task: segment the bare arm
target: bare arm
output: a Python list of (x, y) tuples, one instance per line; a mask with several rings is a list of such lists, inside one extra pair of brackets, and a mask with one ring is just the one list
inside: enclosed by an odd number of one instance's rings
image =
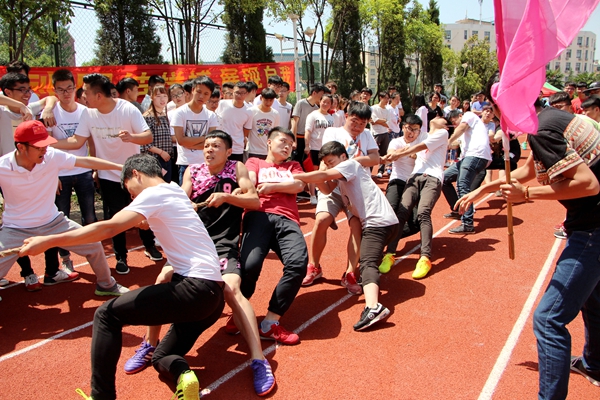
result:
[(141, 133), (132, 133), (123, 130), (119, 132), (119, 138), (124, 142), (132, 143), (140, 145), (150, 144), (154, 140), (150, 129), (149, 129)]
[(207, 199), (209, 207), (219, 207), (221, 204), (226, 203), (242, 208), (252, 210), (260, 209), (260, 201), (255, 187), (249, 177), (249, 173), (244, 163), (238, 162), (236, 166), (236, 174), (237, 180), (241, 193), (237, 194), (225, 193), (214, 193)]
[[(202, 150), (204, 147), (205, 136), (197, 137), (188, 137), (184, 135), (183, 127), (173, 127), (175, 132), (175, 136), (178, 144), (185, 148), (192, 150)], [(209, 131), (213, 130), (214, 128), (210, 130)]]
[(454, 132), (450, 138), (449, 139), (449, 144), (451, 144), (457, 140), (468, 128), (468, 124), (465, 122), (461, 122), (458, 127), (455, 128)]
[(133, 211), (121, 210), (110, 220), (98, 222), (81, 228), (54, 235), (44, 236), (38, 236), (25, 239), (23, 247), (20, 252), (20, 256), (39, 254), (50, 248), (60, 246), (72, 246), (90, 243), (98, 242), (104, 239), (112, 237), (121, 232), (123, 232), (138, 225), (145, 220), (144, 216)]
[(379, 164), (380, 160), (379, 153), (377, 149), (372, 149), (368, 151), (366, 156), (361, 156), (353, 158), (355, 160), (360, 163), (363, 167), (371, 167)]
[(0, 98), (0, 105), (4, 106), (18, 109), (22, 116), (24, 121), (29, 120), (33, 118), (31, 111), (27, 106), (20, 102), (6, 96), (2, 95)]
[(416, 145), (395, 150), (388, 151), (388, 154), (381, 159), (385, 162), (395, 161), (402, 157), (409, 156), (423, 150), (427, 149), (426, 143), (420, 143)]
[(80, 148), (85, 144), (88, 139), (89, 138), (77, 135), (74, 135), (68, 138), (59, 140), (58, 139), (57, 143), (51, 145), (52, 147), (63, 150), (75, 150)]
[(118, 164), (98, 158), (94, 157), (76, 157), (75, 166), (85, 168), (97, 170), (118, 170), (118, 171), (122, 170), (122, 165)]

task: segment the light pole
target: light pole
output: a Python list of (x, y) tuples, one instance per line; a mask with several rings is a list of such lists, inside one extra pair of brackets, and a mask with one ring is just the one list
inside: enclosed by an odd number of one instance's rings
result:
[(298, 48), (297, 27), (297, 23), (299, 16), (295, 14), (288, 14), (288, 18), (292, 20), (293, 24), (294, 38), (294, 60), (295, 80), (296, 102), (297, 102), (301, 99), (300, 78), (298, 62), (299, 59), (298, 54)]
[(280, 62), (283, 62), (283, 57), (282, 50), (283, 52), (282, 43), (285, 39), (285, 38), (283, 35), (279, 34), (275, 34), (275, 36), (280, 42)]
[[(308, 53), (304, 55), (304, 58), (307, 62), (307, 87), (309, 87), (308, 83), (310, 82), (310, 77), (312, 73), (313, 76), (313, 82), (314, 80), (314, 66), (312, 56), (313, 56), (312, 51), (312, 46), (310, 46), (306, 45), (307, 52)], [(303, 32), (305, 36), (308, 36), (309, 43), (316, 30), (309, 27)]]

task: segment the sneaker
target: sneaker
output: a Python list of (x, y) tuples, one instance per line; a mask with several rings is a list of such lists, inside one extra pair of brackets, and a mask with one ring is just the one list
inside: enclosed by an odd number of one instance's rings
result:
[(45, 274), (43, 284), (46, 285), (54, 285), (59, 283), (70, 282), (75, 280), (79, 278), (79, 272), (67, 272), (59, 269), (53, 277), (46, 275)]
[(431, 262), (428, 257), (422, 256), (419, 260), (416, 265), (416, 267), (412, 275), (413, 280), (414, 279), (420, 279), (425, 277), (431, 269), (432, 265), (431, 266)]
[(560, 228), (555, 230), (554, 232), (554, 236), (559, 239), (565, 240), (567, 239), (567, 235), (565, 230), (564, 227), (560, 227)]
[(365, 329), (378, 322), (383, 320), (389, 316), (390, 310), (385, 307), (380, 303), (374, 308), (365, 307), (361, 314), (361, 316), (359, 320), (353, 327), (355, 331), (360, 331)]
[(390, 253), (386, 253), (384, 256), (382, 261), (379, 267), (379, 272), (383, 274), (384, 274), (388, 273), (391, 269), (395, 262), (394, 254)]
[(461, 219), (461, 215), (457, 212), (453, 211), (449, 213), (443, 215), (444, 218), (448, 219), (452, 219), (459, 220)]
[(580, 374), (590, 381), (594, 386), (600, 386), (600, 371), (591, 371), (587, 369), (583, 363), (583, 360), (581, 356), (571, 356), (571, 364), (570, 368), (571, 370)]
[(39, 281), (37, 275), (34, 273), (25, 277), (24, 282), (26, 290), (30, 292), (37, 291), (42, 289), (42, 285)]
[(194, 372), (189, 370), (182, 373), (179, 377), (178, 382), (174, 396), (177, 400), (200, 400), (199, 389), (199, 383), (197, 378)]
[(10, 282), (6, 279), (4, 278), (0, 278), (0, 287), (4, 287), (8, 285), (9, 285)]
[(313, 205), (317, 205), (318, 203), (317, 197), (315, 196), (310, 196), (310, 204)]
[(254, 383), (254, 387), (256, 392), (258, 396), (264, 396), (271, 392), (275, 385), (275, 379), (271, 367), (267, 359), (263, 360), (253, 359), (251, 365), (253, 371)]
[(320, 266), (316, 266), (312, 263), (309, 263), (307, 267), (307, 273), (305, 277), (302, 282), (302, 286), (308, 286), (313, 284), (315, 280), (321, 278), (322, 276), (322, 269)]
[(90, 396), (87, 396), (81, 389), (77, 388), (76, 391), (77, 395), (78, 394), (86, 400), (92, 400), (94, 399)]
[(361, 295), (363, 291), (362, 292), (362, 287), (358, 284), (354, 273), (350, 272), (351, 273), (344, 273), (341, 280), (341, 285), (347, 289), (350, 294), (355, 295)]
[(282, 344), (289, 345), (294, 345), (299, 344), (300, 340), (298, 335), (285, 329), (279, 324), (273, 324), (268, 332), (264, 332), (260, 327), (259, 332), (261, 339), (270, 340), (274, 340)]
[(462, 234), (460, 235), (469, 234), (474, 234), (476, 233), (473, 226), (467, 226), (463, 224), (462, 224), (457, 227), (453, 228), (448, 231), (448, 233), (453, 234)]
[(163, 256), (161, 252), (155, 247), (157, 246), (153, 246), (149, 248), (147, 248), (144, 252), (144, 253), (150, 260), (155, 261), (159, 261), (163, 260)]
[(227, 320), (225, 327), (225, 332), (230, 335), (236, 335), (240, 333), (240, 331), (238, 327), (237, 327), (233, 318), (233, 315), (230, 315)]
[(75, 271), (72, 260), (68, 259), (63, 259), (61, 262), (62, 269), (69, 274)]
[(126, 361), (124, 368), (126, 374), (134, 374), (143, 370), (151, 365), (152, 356), (156, 348), (144, 340), (134, 354), (130, 359)]
[(97, 284), (96, 283), (96, 287), (95, 294), (99, 296), (120, 296), (130, 291), (129, 289), (117, 283), (115, 283), (112, 287), (108, 288), (103, 288)]
[(123, 274), (121, 275), (127, 274), (131, 271), (130, 270), (127, 264), (126, 260), (117, 260), (117, 261), (115, 269), (118, 274)]
[(378, 177), (376, 178), (382, 178), (383, 177), (382, 173), (378, 173), (376, 176)]

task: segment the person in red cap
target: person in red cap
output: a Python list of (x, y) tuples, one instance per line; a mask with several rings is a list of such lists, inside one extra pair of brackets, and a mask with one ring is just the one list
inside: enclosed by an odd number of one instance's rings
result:
[[(22, 246), (24, 239), (34, 236), (59, 233), (80, 228), (80, 225), (72, 221), (59, 212), (54, 202), (59, 170), (77, 167), (106, 170), (121, 170), (122, 166), (111, 162), (92, 157), (78, 157), (47, 146), (57, 141), (49, 135), (44, 125), (41, 121), (29, 120), (18, 125), (14, 133), (15, 151), (0, 157), (0, 181), (5, 201), (5, 210), (3, 216), (3, 225), (0, 231), (0, 251)], [(95, 294), (102, 296), (118, 296), (130, 290), (118, 284), (111, 275), (101, 243), (97, 242), (91, 244), (72, 246), (66, 248), (86, 257), (97, 278)], [(47, 265), (44, 284), (49, 285), (75, 280), (79, 277), (77, 272), (69, 273), (55, 267), (49, 270)], [(15, 254), (0, 258), (0, 278), (5, 276), (19, 255)], [(29, 290), (39, 290), (43, 284), (39, 282), (36, 273), (32, 273), (24, 278)]]

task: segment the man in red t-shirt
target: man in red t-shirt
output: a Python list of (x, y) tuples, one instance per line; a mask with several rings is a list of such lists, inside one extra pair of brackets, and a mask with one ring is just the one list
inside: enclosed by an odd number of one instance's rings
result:
[(242, 275), (241, 291), (246, 298), (250, 298), (254, 292), (265, 259), (269, 250), (273, 250), (284, 264), (283, 275), (272, 294), (267, 313), (259, 328), (259, 333), (262, 339), (276, 340), (281, 343), (291, 345), (299, 343), (298, 335), (283, 328), (279, 323), (281, 316), (288, 310), (300, 288), (305, 275), (308, 261), (307, 248), (300, 226), (299, 214), (295, 195), (303, 190), (304, 183), (294, 178), (293, 174), (303, 172), (301, 165), (295, 161), (285, 161), (290, 157), (295, 140), (294, 135), (288, 130), (281, 127), (276, 127), (271, 130), (267, 142), (268, 154), (266, 159), (250, 158), (246, 163), (250, 179), (256, 185), (261, 205), (259, 210), (246, 212), (243, 219), (243, 232), (240, 256)]

